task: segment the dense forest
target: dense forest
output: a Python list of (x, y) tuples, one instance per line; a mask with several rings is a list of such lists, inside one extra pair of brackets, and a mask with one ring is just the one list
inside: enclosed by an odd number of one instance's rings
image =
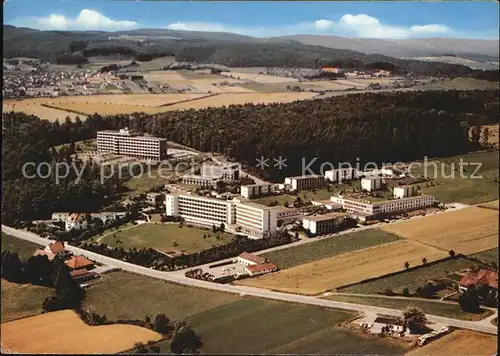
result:
[[(205, 33), (203, 38), (153, 38), (143, 41), (127, 41), (109, 37), (109, 33), (103, 32), (38, 31), (29, 29), (20, 29), (9, 26), (4, 26), (3, 53), (5, 58), (18, 57), (32, 57), (61, 64), (82, 65), (88, 62), (88, 57), (118, 55), (132, 57), (140, 61), (149, 61), (157, 57), (174, 56), (178, 62), (209, 63), (233, 67), (297, 67), (318, 69), (325, 65), (335, 65), (343, 68), (358, 69), (389, 69), (398, 74), (408, 74), (455, 78), (456, 77), (468, 77), (495, 81), (499, 81), (499, 70), (484, 71), (472, 69), (463, 65), (402, 59), (376, 54), (368, 54), (346, 49), (337, 49), (303, 44), (297, 41), (268, 43), (244, 36), (236, 36), (232, 37), (228, 34), (215, 34), (211, 37)], [(224, 35), (224, 40), (216, 37)]]
[[(287, 158), (287, 167), (280, 171), (269, 169), (254, 172), (271, 180), (280, 181), (284, 176), (302, 174), (303, 158), (307, 161), (317, 157), (317, 162), (349, 162), (353, 164), (372, 161), (377, 163), (414, 160), (429, 156), (450, 156), (479, 148), (479, 135), (468, 136), (469, 128), (480, 125), (499, 122), (498, 90), (477, 91), (438, 91), (356, 94), (338, 97), (294, 102), (286, 104), (260, 105), (251, 104), (199, 110), (176, 111), (153, 115), (141, 113), (105, 117), (95, 114), (82, 121), (51, 122), (20, 113), (4, 113), (2, 136), (2, 218), (6, 221), (40, 218), (55, 210), (92, 211), (102, 206), (118, 189), (116, 180), (110, 179), (101, 184), (99, 165), (71, 158), (71, 147), (56, 151), (52, 146), (94, 138), (97, 130), (128, 127), (133, 130), (169, 139), (202, 151), (221, 152), (242, 163), (254, 168), (257, 158), (262, 156), (270, 158), (282, 156)], [(48, 162), (46, 166), (39, 166), (43, 175), (58, 162), (67, 162), (75, 165), (68, 176), (55, 185), (54, 169), (47, 179), (31, 179), (23, 177), (22, 167), (27, 162), (39, 163)], [(32, 176), (37, 166), (29, 166), (25, 173)], [(80, 183), (74, 184), (80, 169), (82, 173)], [(318, 164), (310, 167), (317, 172)]]

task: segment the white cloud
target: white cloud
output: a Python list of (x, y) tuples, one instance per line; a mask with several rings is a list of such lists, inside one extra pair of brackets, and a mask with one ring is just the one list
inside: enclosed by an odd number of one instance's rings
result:
[(13, 21), (13, 25), (30, 27), (34, 28), (47, 30), (51, 29), (64, 30), (123, 30), (136, 28), (140, 25), (135, 21), (121, 20), (113, 20), (94, 10), (88, 9), (83, 9), (76, 18), (71, 18), (61, 15), (53, 14), (47, 17), (36, 17), (20, 19)]
[(187, 22), (178, 22), (167, 25), (168, 29), (195, 31), (228, 32), (264, 37), (294, 34), (314, 34), (319, 33), (355, 37), (397, 39), (402, 38), (421, 37), (446, 34), (452, 35), (454, 31), (445, 25), (439, 24), (431, 24), (407, 26), (402, 26), (386, 24), (381, 23), (379, 19), (365, 14), (345, 14), (337, 21), (326, 19), (320, 19), (310, 22), (305, 22), (293, 25), (280, 25), (269, 27), (235, 27), (219, 23)]
[[(349, 37), (400, 39), (418, 37), (446, 36), (451, 37), (464, 36), (465, 31), (456, 31), (443, 24), (419, 24), (403, 26), (383, 23), (377, 18), (364, 14), (346, 14), (337, 19), (324, 18), (301, 23), (264, 26), (242, 26), (213, 22), (199, 22), (193, 21), (169, 23), (166, 29), (193, 31), (216, 32), (227, 32), (260, 37), (268, 37), (298, 34), (328, 34)], [(40, 29), (75, 30), (123, 30), (150, 26), (127, 20), (114, 20), (94, 10), (84, 8), (74, 19), (61, 15), (55, 14), (45, 17), (35, 17), (16, 20), (10, 23), (17, 26), (33, 27)]]
[(356, 15), (346, 14), (339, 20), (339, 26), (349, 33), (351, 33), (357, 37), (384, 38), (407, 38), (423, 36), (428, 36), (446, 34), (451, 34), (453, 31), (447, 26), (439, 24), (434, 24), (407, 26), (401, 26), (382, 24), (377, 18), (362, 14)]
[(315, 21), (314, 24), (315, 28), (320, 31), (325, 30), (327, 30), (333, 27), (335, 23), (333, 21), (322, 19)]

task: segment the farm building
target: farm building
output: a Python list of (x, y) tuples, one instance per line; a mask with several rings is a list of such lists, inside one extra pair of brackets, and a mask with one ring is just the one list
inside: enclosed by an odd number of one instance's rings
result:
[(74, 256), (69, 259), (65, 261), (65, 263), (68, 267), (71, 270), (86, 269), (90, 268), (94, 266), (94, 263), (86, 258), (82, 256)]
[(263, 263), (261, 264), (251, 265), (246, 267), (245, 270), (250, 276), (254, 276), (263, 274), (273, 272), (277, 270), (277, 266), (271, 263)]
[(237, 262), (246, 266), (249, 266), (266, 263), (266, 259), (262, 257), (252, 254), (245, 252), (244, 252), (239, 255), (237, 261), (239, 261)]
[(459, 284), (459, 292), (466, 292), (470, 287), (474, 288), (483, 287), (487, 289), (489, 293), (493, 293), (496, 299), (498, 295), (498, 273), (499, 272), (485, 269), (480, 269), (477, 273), (464, 276), (460, 279)]

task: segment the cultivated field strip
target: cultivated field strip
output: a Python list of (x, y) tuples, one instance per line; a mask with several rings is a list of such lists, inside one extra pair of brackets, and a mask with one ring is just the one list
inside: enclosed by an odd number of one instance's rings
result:
[(407, 221), (392, 225), (384, 226), (382, 230), (387, 231), (408, 239), (417, 241), (434, 246), (443, 250), (453, 250), (457, 253), (471, 254), (487, 250), (498, 247), (498, 211), (476, 207), (472, 207), (452, 212), (425, 217), (421, 219)]
[(131, 349), (138, 342), (145, 343), (162, 339), (161, 335), (151, 330), (133, 325), (119, 325), (87, 326), (73, 310), (63, 310), (39, 315), (1, 324), (2, 343), (2, 349), (7, 349), (12, 352), (27, 353), (51, 353), (55, 354), (62, 353), (69, 354), (77, 352), (81, 354), (94, 353), (115, 353)]
[(241, 281), (242, 284), (251, 286), (301, 294), (314, 295), (343, 286), (405, 269), (405, 262), (409, 262), (410, 266), (420, 265), (424, 256), (429, 262), (441, 259), (447, 256), (447, 252), (414, 241), (401, 240), (360, 250), (301, 265), (260, 277)]

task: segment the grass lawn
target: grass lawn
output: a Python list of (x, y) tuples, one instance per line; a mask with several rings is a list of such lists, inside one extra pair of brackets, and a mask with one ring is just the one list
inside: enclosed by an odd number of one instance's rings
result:
[[(228, 233), (212, 233), (212, 231), (194, 227), (180, 226), (177, 224), (161, 224), (145, 223), (126, 230), (122, 229), (104, 237), (101, 242), (110, 246), (117, 246), (117, 242), (120, 241), (119, 245), (125, 248), (129, 248), (134, 247), (138, 248), (147, 247), (154, 248), (165, 252), (174, 249), (190, 253), (197, 252), (211, 247), (215, 245), (222, 245), (231, 241), (233, 236)], [(211, 236), (204, 239), (203, 235)], [(220, 239), (216, 239), (219, 235)], [(176, 242), (178, 246), (174, 246)]]
[(324, 299), (370, 305), (403, 310), (409, 306), (414, 306), (422, 309), (425, 313), (444, 317), (448, 317), (463, 320), (470, 320), (475, 321), (483, 319), (493, 314), (493, 311), (486, 309), (481, 309), (481, 312), (477, 314), (465, 312), (460, 308), (458, 304), (450, 304), (430, 301), (414, 300), (409, 299), (409, 300), (386, 298), (352, 296), (338, 295), (333, 295), (326, 297)]
[[(277, 354), (306, 352), (311, 353), (361, 353), (365, 352), (385, 354), (392, 353), (403, 354), (405, 349), (374, 336), (369, 338), (337, 326), (343, 322), (352, 319), (355, 315), (348, 312), (336, 310), (328, 310), (311, 306), (299, 305), (259, 299), (245, 299), (200, 313), (188, 318), (189, 323), (204, 342), (201, 352), (205, 354)], [(168, 351), (168, 343), (160, 343), (163, 352)]]
[(474, 266), (478, 264), (463, 258), (457, 258), (455, 259), (451, 259), (434, 264), (422, 267), (417, 269), (404, 272), (391, 276), (372, 281), (361, 283), (344, 288), (340, 288), (339, 291), (347, 293), (375, 294), (379, 292), (383, 292), (387, 289), (391, 289), (397, 292), (402, 292), (403, 288), (408, 288), (410, 292), (414, 292), (417, 287), (422, 287), (424, 283), (431, 279), (446, 278), (446, 272), (451, 273), (457, 270)]
[(151, 171), (145, 172), (140, 176), (136, 178), (131, 178), (124, 182), (123, 186), (129, 190), (122, 194), (123, 198), (140, 195), (141, 194), (147, 192), (156, 186), (160, 184), (165, 184), (167, 179), (174, 173), (170, 170), (166, 169), (159, 170), (160, 169), (156, 168), (151, 168)]
[(494, 262), (498, 264), (498, 256), (499, 250), (498, 248), (494, 248), (489, 250), (470, 255), (470, 257), (476, 258), (483, 261), (491, 263), (492, 262)]
[[(422, 189), (425, 194), (433, 195), (439, 200), (445, 202), (458, 202), (468, 204), (475, 204), (498, 199), (499, 191), (499, 185), (493, 180), (498, 177), (499, 171), (498, 165), (499, 159), (499, 150), (473, 153), (447, 158), (443, 158), (433, 161), (428, 162), (427, 171), (426, 175), (430, 178), (435, 178), (436, 185), (427, 187), (423, 186)], [(482, 176), (481, 179), (460, 178), (459, 165), (460, 158), (469, 165), (464, 165), (464, 176), (468, 176), (473, 174), (477, 163), (481, 164), (479, 171), (475, 173), (475, 176)], [(411, 169), (413, 173), (424, 174), (424, 164), (416, 165)], [(432, 162), (443, 163), (444, 165), (438, 165), (436, 170), (432, 165)], [(455, 178), (445, 178), (451, 176), (453, 171)]]
[(53, 294), (53, 290), (47, 287), (35, 286), (28, 284), (20, 285), (8, 282), (2, 279), (1, 282), (1, 319), (2, 323), (8, 321), (22, 318), (39, 314), (42, 312), (42, 304), (45, 298)]
[(172, 320), (182, 320), (191, 315), (205, 311), (238, 300), (238, 296), (234, 294), (229, 294), (188, 287), (165, 282), (151, 278), (120, 271), (104, 274), (99, 282), (94, 284), (87, 291), (84, 304), (84, 308), (106, 315), (108, 319), (143, 319), (147, 316), (153, 317), (159, 313), (164, 313)]
[(344, 234), (328, 238), (297, 246), (292, 248), (284, 249), (264, 254), (263, 255), (275, 264), (281, 269), (284, 269), (307, 263), (342, 254), (373, 246), (395, 241), (402, 239), (393, 234), (376, 229), (369, 229), (367, 230)]
[(21, 260), (25, 260), (32, 256), (35, 250), (41, 246), (34, 243), (8, 235), (2, 232), (1, 237), (1, 247), (2, 251), (5, 250), (18, 253)]

